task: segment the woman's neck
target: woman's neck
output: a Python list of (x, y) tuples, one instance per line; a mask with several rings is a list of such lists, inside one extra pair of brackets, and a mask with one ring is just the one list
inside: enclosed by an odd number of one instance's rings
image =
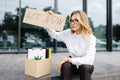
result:
[(71, 30), (71, 32), (77, 34), (81, 34), (81, 31), (75, 31)]
[(79, 30), (74, 32), (76, 34), (80, 34), (82, 32)]

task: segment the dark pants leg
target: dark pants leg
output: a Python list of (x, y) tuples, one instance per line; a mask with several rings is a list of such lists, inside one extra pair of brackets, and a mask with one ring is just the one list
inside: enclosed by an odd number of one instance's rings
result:
[(91, 74), (93, 73), (94, 67), (93, 65), (82, 65), (78, 67), (80, 68), (79, 69), (80, 73), (79, 71), (80, 75), (80, 80), (91, 80)]
[(94, 69), (94, 66), (88, 65), (83, 65), (79, 66), (79, 69), (77, 69), (77, 67), (69, 62), (65, 62), (62, 66), (61, 69), (61, 76), (60, 80), (72, 80), (71, 77), (72, 75), (79, 74), (80, 76), (80, 80), (91, 80), (91, 75)]
[(61, 68), (61, 76), (60, 80), (73, 80), (71, 78), (72, 68), (72, 64), (70, 62), (67, 62), (63, 63), (63, 64)]

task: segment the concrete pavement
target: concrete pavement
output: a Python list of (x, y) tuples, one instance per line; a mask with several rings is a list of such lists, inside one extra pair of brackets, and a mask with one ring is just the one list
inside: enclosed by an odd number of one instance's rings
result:
[[(48, 75), (41, 78), (35, 78), (25, 75), (24, 74), (24, 60), (25, 60), (27, 55), (25, 54), (0, 54), (0, 80), (60, 80), (58, 79), (60, 74), (57, 70), (57, 66), (61, 59), (69, 55), (66, 53), (53, 53), (52, 56), (52, 71), (51, 75)], [(119, 60), (120, 56), (120, 51), (116, 52), (97, 52), (96, 55), (95, 62), (94, 64), (95, 68), (94, 72), (92, 76), (93, 80), (120, 80), (120, 58)], [(77, 77), (72, 80), (80, 80)]]

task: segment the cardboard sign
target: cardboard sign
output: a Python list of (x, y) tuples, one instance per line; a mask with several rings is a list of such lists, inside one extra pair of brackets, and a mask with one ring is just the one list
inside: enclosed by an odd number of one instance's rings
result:
[(64, 27), (66, 19), (66, 16), (64, 15), (53, 14), (55, 13), (51, 14), (49, 14), (46, 12), (32, 9), (28, 9), (27, 7), (23, 21), (25, 23), (26, 23), (38, 26), (47, 28), (52, 29), (59, 31), (62, 31)]

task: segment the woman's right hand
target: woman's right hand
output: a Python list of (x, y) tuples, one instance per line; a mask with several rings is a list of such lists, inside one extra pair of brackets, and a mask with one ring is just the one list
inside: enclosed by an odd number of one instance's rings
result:
[(50, 10), (46, 12), (51, 15), (55, 13), (54, 12)]
[(61, 70), (62, 64), (66, 62), (67, 60), (68, 62), (70, 58), (67, 57), (63, 59), (58, 65), (58, 69), (59, 73)]

